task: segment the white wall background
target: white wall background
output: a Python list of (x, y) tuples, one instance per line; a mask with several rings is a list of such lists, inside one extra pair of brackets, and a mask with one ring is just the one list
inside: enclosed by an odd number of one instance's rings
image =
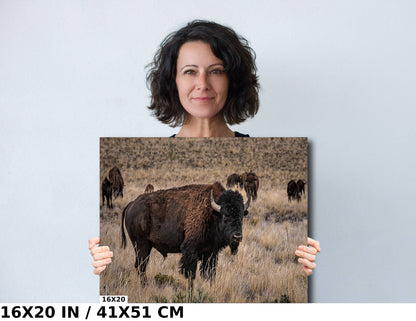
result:
[(99, 234), (98, 156), (100, 136), (168, 136), (178, 131), (155, 121), (146, 108), (150, 98), (145, 83), (145, 65), (149, 63), (160, 42), (167, 34), (195, 18), (210, 19), (230, 26), (248, 39), (256, 52), (261, 86), (261, 108), (257, 117), (233, 129), (255, 136), (308, 136), (311, 144), (310, 172), (311, 236), (319, 240), (323, 251), (317, 260), (318, 266), (312, 280), (311, 299), (315, 302), (416, 302), (414, 270), (416, 265), (413, 245), (416, 225), (415, 185), (416, 53), (416, 3), (412, 1), (333, 0), (257, 1), (82, 1), (22, 1), (0, 0), (0, 164), (2, 171), (0, 182), (0, 302), (98, 302), (99, 278), (93, 274), (87, 240)]

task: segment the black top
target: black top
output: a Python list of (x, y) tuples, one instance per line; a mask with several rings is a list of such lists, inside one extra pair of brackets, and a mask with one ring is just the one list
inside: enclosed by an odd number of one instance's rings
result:
[[(234, 131), (234, 135), (236, 135), (233, 137), (251, 137), (247, 134), (243, 134), (236, 131)], [(169, 137), (174, 137), (177, 135), (175, 134), (173, 135)]]
[(251, 137), (247, 134), (243, 134), (236, 131), (234, 131), (235, 137)]

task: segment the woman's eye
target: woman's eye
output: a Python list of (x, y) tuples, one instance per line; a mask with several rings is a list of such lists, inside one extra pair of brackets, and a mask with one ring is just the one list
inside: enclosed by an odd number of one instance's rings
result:
[(213, 74), (222, 74), (225, 72), (223, 70), (219, 69), (215, 69), (210, 72)]
[(192, 75), (196, 72), (193, 70), (187, 70), (183, 73), (185, 74), (188, 75)]

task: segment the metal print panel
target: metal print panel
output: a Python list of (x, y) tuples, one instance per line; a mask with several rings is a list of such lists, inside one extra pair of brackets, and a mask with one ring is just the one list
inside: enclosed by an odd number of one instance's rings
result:
[(100, 138), (100, 244), (109, 246), (114, 254), (113, 260), (100, 275), (100, 295), (127, 295), (129, 302), (156, 302), (160, 303), (209, 302), (257, 303), (266, 302), (307, 302), (307, 278), (295, 255), (295, 249), (307, 241), (308, 201), (308, 144), (306, 138)]

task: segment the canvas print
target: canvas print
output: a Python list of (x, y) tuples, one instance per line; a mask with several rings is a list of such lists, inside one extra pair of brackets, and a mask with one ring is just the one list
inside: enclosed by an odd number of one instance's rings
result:
[(114, 254), (113, 260), (100, 275), (100, 295), (127, 295), (129, 302), (152, 303), (220, 303), (307, 302), (307, 277), (295, 255), (296, 247), (307, 242), (308, 206), (308, 138), (100, 138), (100, 236), (102, 245), (108, 245)]

